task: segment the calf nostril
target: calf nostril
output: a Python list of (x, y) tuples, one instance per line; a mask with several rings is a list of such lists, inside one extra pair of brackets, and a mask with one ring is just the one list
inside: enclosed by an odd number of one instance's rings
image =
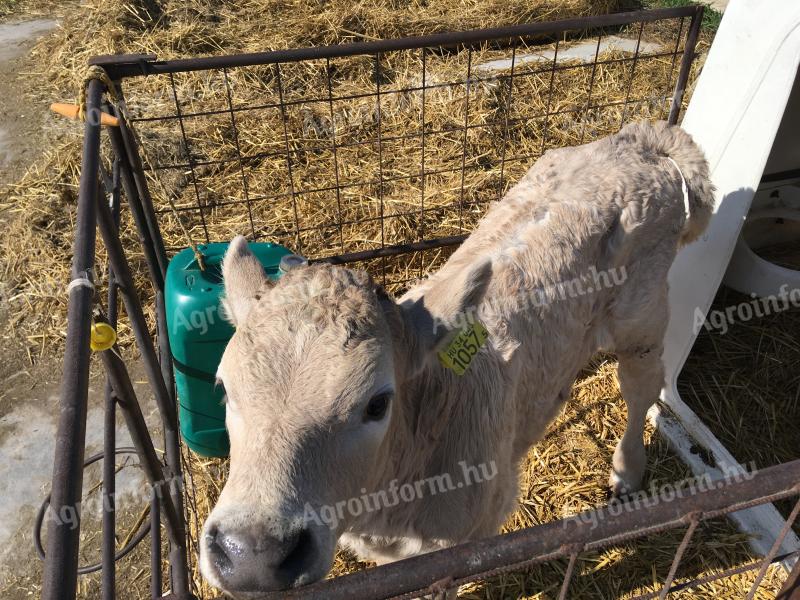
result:
[(230, 575), (233, 570), (233, 563), (226, 550), (223, 544), (220, 544), (220, 538), (224, 538), (220, 533), (216, 527), (211, 527), (205, 535), (206, 548), (210, 559), (221, 575), (226, 577)]
[(294, 538), (291, 543), (286, 549), (287, 554), (278, 568), (287, 573), (294, 575), (300, 572), (307, 561), (309, 555), (313, 549), (313, 542), (311, 534), (308, 530), (301, 530)]
[(233, 560), (243, 557), (251, 551), (253, 545), (246, 541), (243, 536), (234, 534), (222, 534), (218, 533), (216, 537), (216, 543), (222, 548), (228, 559)]

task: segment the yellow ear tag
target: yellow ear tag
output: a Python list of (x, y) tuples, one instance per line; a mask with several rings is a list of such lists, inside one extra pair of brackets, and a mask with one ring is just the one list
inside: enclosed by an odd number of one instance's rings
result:
[(91, 330), (90, 347), (92, 351), (104, 351), (110, 349), (116, 341), (117, 336), (113, 327), (106, 323), (101, 322), (99, 323), (93, 323)]
[(469, 367), (474, 357), (480, 349), (486, 342), (488, 338), (488, 331), (480, 321), (474, 320), (455, 337), (446, 348), (439, 352), (439, 360), (443, 366), (452, 370), (459, 376), (463, 375)]

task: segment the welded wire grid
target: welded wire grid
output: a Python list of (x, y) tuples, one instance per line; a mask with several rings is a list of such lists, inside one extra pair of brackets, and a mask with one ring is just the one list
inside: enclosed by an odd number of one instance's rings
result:
[(236, 234), (247, 234), (252, 241), (277, 241), (312, 259), (343, 257), (345, 261), (360, 260), (385, 283), (396, 288), (438, 266), (484, 213), (547, 149), (583, 143), (615, 132), (625, 123), (641, 119), (667, 119), (687, 41), (690, 18), (682, 17), (592, 32), (582, 36), (561, 34), (556, 41), (524, 36), (479, 43), (378, 52), (362, 55), (158, 75), (161, 102), (147, 102), (128, 89), (128, 104), (155, 171), (177, 204), (177, 217), (162, 197), (154, 200), (169, 251), (186, 246), (185, 238), (173, 234), (175, 217), (183, 220), (199, 241), (226, 241)]
[[(634, 600), (663, 600), (671, 594), (686, 592), (691, 599), (693, 590), (722, 579), (754, 571), (756, 575), (744, 598), (751, 600), (758, 597), (759, 589), (770, 568), (778, 568), (778, 563), (793, 565), (792, 574), (788, 576), (778, 600), (791, 600), (790, 591), (797, 594), (800, 587), (791, 581), (800, 567), (800, 551), (781, 554), (780, 550), (785, 539), (800, 514), (800, 483), (793, 489), (744, 501), (735, 501), (722, 509), (704, 512), (695, 510), (670, 523), (633, 528), (604, 539), (575, 544), (565, 544), (555, 551), (537, 556), (525, 561), (478, 573), (459, 579), (447, 578), (430, 586), (392, 597), (390, 600), (410, 600), (424, 594), (444, 598), (447, 591), (454, 591), (467, 584), (480, 581), (490, 582), (492, 578), (541, 566), (552, 565), (558, 560), (568, 559), (558, 590), (558, 600), (570, 599), (570, 585), (576, 575), (576, 566), (580, 558), (594, 551), (610, 548), (650, 536), (655, 536), (674, 529), (683, 529), (684, 533), (680, 543), (676, 549), (669, 569), (656, 591), (630, 596)], [(763, 558), (698, 577), (686, 576), (676, 583), (683, 556), (697, 532), (706, 522), (723, 517), (737, 511), (796, 497), (793, 508), (767, 554)], [(645, 507), (656, 506), (658, 499), (651, 499)], [(613, 501), (624, 505), (626, 499)], [(684, 504), (692, 505), (691, 499)], [(566, 519), (563, 527), (568, 527)], [(619, 512), (624, 513), (625, 509), (621, 508)], [(790, 584), (797, 586), (790, 589)]]

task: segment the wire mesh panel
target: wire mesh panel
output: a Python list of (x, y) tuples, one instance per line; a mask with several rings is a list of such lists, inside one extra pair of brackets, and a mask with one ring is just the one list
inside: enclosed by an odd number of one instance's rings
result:
[(587, 142), (615, 132), (625, 123), (642, 119), (676, 119), (680, 75), (685, 83), (696, 36), (689, 28), (694, 9), (679, 9), (645, 22), (634, 17), (577, 21), (547, 30), (539, 25), (403, 40), (318, 49), (302, 60), (281, 51), (232, 60), (143, 62), (136, 66), (107, 64), (110, 73), (153, 73), (124, 82), (130, 116), (142, 139), (149, 177), (159, 179), (154, 205), (169, 250), (187, 245), (174, 220), (181, 219), (198, 241), (224, 241), (244, 232), (253, 240), (279, 241), (312, 259), (366, 260), (371, 271), (390, 285), (400, 286), (430, 270), (449, 254), (446, 250), (472, 229), (491, 201), (499, 199), (547, 149)]
[[(570, 597), (597, 597), (597, 588), (580, 580), (591, 579), (595, 570), (598, 550), (616, 548), (623, 552), (633, 550), (629, 543), (646, 538), (662, 539), (662, 550), (672, 558), (667, 572), (652, 572), (652, 592), (633, 594), (627, 581), (619, 581), (618, 596), (647, 600), (668, 597), (717, 597), (713, 582), (747, 573), (755, 574), (748, 581), (743, 596), (749, 600), (760, 596), (759, 587), (772, 566), (781, 561), (794, 564), (798, 557), (798, 551), (781, 556), (778, 549), (800, 513), (800, 460), (757, 472), (732, 474), (721, 480), (697, 479), (684, 485), (664, 486), (656, 494), (640, 493), (596, 510), (584, 512), (562, 520), (497, 537), (474, 542), (311, 585), (297, 590), (265, 595), (266, 600), (274, 598), (323, 598), (327, 600), (358, 598), (391, 598), (395, 600), (428, 597), (444, 598), (446, 593), (460, 588), (469, 597), (480, 590), (480, 582), (490, 585), (501, 579), (497, 589), (503, 590), (502, 576), (536, 569), (537, 588), (530, 590), (531, 595), (563, 599)], [(732, 567), (725, 567), (700, 575), (682, 563), (692, 542), (727, 514), (753, 506), (788, 498), (794, 508), (765, 558)], [(786, 600), (791, 590), (797, 591), (797, 583), (789, 577), (779, 597)], [(678, 544), (672, 545), (669, 533), (677, 533)]]

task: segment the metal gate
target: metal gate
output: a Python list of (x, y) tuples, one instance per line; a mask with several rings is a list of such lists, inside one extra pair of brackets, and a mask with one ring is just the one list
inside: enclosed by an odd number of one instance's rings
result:
[[(383, 41), (217, 57), (159, 61), (155, 56), (121, 55), (94, 58), (85, 91), (85, 125), (60, 413), (50, 509), (41, 511), (37, 526), (48, 523), (43, 598), (74, 598), (77, 582), (80, 528), (59, 516), (81, 504), (84, 465), (123, 451), (136, 452), (153, 490), (149, 521), (115, 558), (114, 460), (104, 461), (103, 495), (109, 499), (103, 518), (102, 597), (114, 598), (115, 561), (150, 533), (152, 597), (191, 598), (185, 500), (182, 490), (180, 444), (163, 294), (168, 255), (183, 244), (227, 240), (236, 232), (283, 242), (311, 259), (364, 266), (396, 290), (437, 265), (524, 167), (549, 148), (613, 133), (630, 120), (661, 117), (676, 123), (692, 66), (703, 8), (684, 7)], [(559, 558), (569, 561), (558, 597), (565, 598), (580, 553), (675, 528), (687, 529), (669, 572), (658, 597), (704, 580), (673, 586), (677, 566), (699, 523), (739, 509), (799, 495), (800, 461), (764, 470), (734, 483), (670, 502), (563, 520), (321, 582), (273, 597), (341, 599), (403, 597), (442, 593), (463, 583)], [(117, 326), (120, 297), (161, 416), (165, 449), (163, 459), (157, 455), (124, 362), (116, 351), (99, 352), (107, 375), (105, 453), (84, 461), (91, 327), (101, 321)], [(141, 244), (151, 289), (139, 291), (119, 227), (122, 195)], [(95, 228), (99, 228), (108, 259), (107, 311), (99, 308), (95, 277)], [(759, 568), (759, 582), (770, 563), (793, 557), (777, 556), (780, 539), (765, 560), (707, 577), (705, 581)], [(114, 422), (116, 411), (123, 413), (136, 449), (116, 449)], [(663, 68), (661, 84), (642, 93), (636, 79), (641, 69)], [(139, 292), (153, 297), (158, 335), (151, 336)], [(161, 526), (169, 541), (170, 582), (161, 581)], [(431, 119), (433, 97), (444, 95), (453, 111), (434, 124)], [(647, 42), (648, 27), (670, 37), (670, 43), (654, 50)], [(611, 101), (601, 89), (611, 68), (620, 75)], [(393, 77), (398, 64), (417, 66), (418, 78)], [(101, 140), (100, 112), (120, 119)], [(576, 54), (568, 37), (590, 42), (589, 51)], [(576, 81), (584, 82), (576, 96), (563, 102), (564, 91)], [(180, 235), (163, 236), (164, 221), (180, 225)], [(361, 88), (342, 84), (354, 69)], [(174, 132), (166, 138), (150, 131), (153, 126)], [(299, 81), (319, 82), (312, 95)], [(271, 122), (272, 137), (256, 129)], [(366, 240), (352, 232), (370, 230)]]

